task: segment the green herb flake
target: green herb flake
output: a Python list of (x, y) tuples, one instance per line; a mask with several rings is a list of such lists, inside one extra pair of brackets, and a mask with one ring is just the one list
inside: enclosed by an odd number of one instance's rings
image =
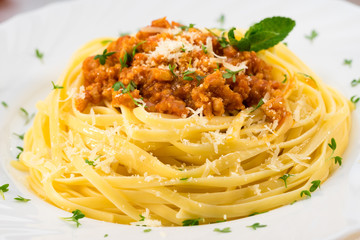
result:
[(108, 234), (105, 234), (104, 237), (105, 238), (109, 236)]
[(180, 26), (180, 29), (184, 31), (188, 31), (189, 29), (194, 27), (196, 25), (194, 24), (189, 24), (189, 26)]
[(146, 233), (151, 232), (153, 230), (151, 229), (144, 229), (143, 232)]
[(222, 77), (226, 79), (231, 78), (232, 78), (232, 80), (235, 84), (236, 80), (236, 76), (238, 72), (239, 74), (239, 72), (244, 70), (245, 69), (241, 69), (237, 71), (232, 71), (228, 69), (224, 70), (227, 72), (223, 74)]
[(125, 89), (125, 87), (123, 83), (119, 81), (120, 82), (117, 82), (111, 87), (115, 90), (113, 91), (118, 91), (121, 89), (119, 88)]
[(302, 192), (301, 190), (300, 197), (304, 197), (302, 196), (305, 195), (309, 197), (311, 197), (311, 193), (307, 190), (303, 190)]
[(258, 109), (259, 108), (265, 103), (263, 99), (264, 98), (261, 98), (257, 105), (251, 112), (251, 113)]
[(339, 164), (340, 167), (342, 164), (342, 157), (338, 156), (337, 156), (334, 157), (335, 163), (335, 164)]
[(218, 17), (217, 22), (221, 25), (219, 26), (223, 26), (225, 22), (225, 15), (223, 14), (221, 14), (219, 18)]
[(309, 192), (313, 192), (318, 188), (320, 188), (321, 181), (319, 180), (315, 180), (311, 182), (312, 184), (312, 185), (309, 190), (311, 191)]
[(169, 69), (172, 74), (176, 77), (178, 76), (174, 73), (174, 71), (176, 67), (175, 63), (174, 65), (169, 64)]
[(40, 50), (39, 49), (35, 49), (35, 54), (38, 59), (42, 60), (44, 56), (44, 53), (40, 52)]
[(124, 56), (122, 56), (124, 57), (119, 59), (121, 67), (120, 71), (122, 71), (123, 68), (128, 67), (127, 63), (130, 58), (129, 54), (126, 52), (125, 52)]
[(313, 42), (313, 41), (318, 35), (317, 31), (316, 30), (312, 30), (310, 34), (311, 35), (305, 35), (305, 39), (306, 38), (312, 42)]
[(103, 65), (106, 63), (107, 57), (111, 56), (112, 55), (116, 53), (114, 52), (107, 52), (107, 49), (105, 49), (102, 54), (99, 54), (94, 57), (95, 61), (97, 59), (99, 59), (100, 64)]
[(222, 233), (227, 233), (231, 232), (231, 231), (230, 227), (227, 227), (222, 229), (216, 228), (212, 231)]
[(358, 85), (359, 83), (360, 85), (360, 78), (358, 79), (353, 79), (351, 83), (351, 86), (354, 87)]
[(183, 43), (181, 49), (180, 47), (181, 52), (186, 52), (186, 48), (185, 50), (184, 45)]
[(333, 159), (335, 160), (335, 164), (339, 164), (340, 167), (342, 163), (342, 157), (338, 156), (333, 157), (335, 151), (337, 146), (336, 147), (336, 142), (334, 138), (332, 138), (330, 143), (328, 145), (332, 151), (331, 155), (330, 155), (329, 159)]
[(189, 219), (182, 221), (183, 226), (190, 226), (199, 225), (199, 220), (200, 222), (201, 218), (196, 218), (198, 219)]
[(224, 34), (225, 36), (225, 32), (223, 32), (221, 36), (222, 37), (218, 37), (218, 41), (220, 45), (222, 48), (226, 48), (230, 43), (229, 42), (225, 37)]
[(246, 226), (255, 230), (258, 228), (263, 228), (268, 226), (266, 225), (262, 225), (259, 223), (255, 223), (252, 225), (248, 226)]
[(57, 85), (52, 81), (51, 82), (53, 86), (53, 90), (59, 89), (63, 89), (65, 87)]
[(284, 74), (284, 81), (283, 79), (282, 83), (286, 83), (287, 81), (287, 76), (288, 75)]
[(346, 65), (350, 67), (352, 66), (352, 59), (344, 59), (343, 64), (344, 65)]
[(281, 177), (278, 178), (281, 179), (284, 181), (285, 187), (286, 189), (287, 187), (287, 178), (291, 177), (289, 176), (295, 176), (291, 174), (285, 174)]
[(103, 45), (107, 45), (109, 43), (113, 42), (113, 40), (108, 40), (110, 39), (101, 41), (102, 46)]
[(201, 46), (204, 53), (207, 54), (208, 53), (207, 48), (205, 45), (203, 45)]
[(132, 57), (134, 57), (136, 53), (137, 49), (137, 47), (138, 47), (146, 42), (147, 41), (142, 41), (140, 42), (133, 48), (132, 53)]
[(23, 151), (23, 148), (19, 146), (15, 147), (19, 150), (20, 150), (20, 151), (16, 157), (16, 159), (19, 159), (20, 156)]
[(249, 215), (249, 216), (253, 216), (265, 213), (268, 211), (263, 211), (265, 212), (255, 212)]
[(360, 97), (358, 97), (355, 95), (351, 97), (350, 100), (352, 103), (356, 104), (358, 101), (359, 103)]
[(73, 222), (77, 223), (76, 224), (76, 227), (78, 227), (82, 224), (79, 221), (79, 219), (83, 218), (86, 216), (78, 209), (77, 209), (73, 211), (72, 210), (73, 216), (69, 217), (66, 217), (60, 218), (66, 221)]
[(265, 49), (267, 49), (274, 46), (286, 38), (287, 35), (289, 34), (296, 24), (294, 20), (284, 17), (273, 17), (271, 18), (266, 18), (259, 22), (251, 26), (242, 39), (236, 40), (234, 32), (236, 28), (231, 28), (228, 34), (229, 43), (240, 51), (254, 51), (256, 52)]
[(4, 101), (2, 101), (1, 103), (6, 109), (8, 106), (8, 104)]
[(8, 186), (9, 188), (9, 184), (5, 184), (1, 186), (0, 187), (0, 194), (2, 197), (4, 201), (5, 199), (4, 193), (9, 191)]
[(32, 200), (30, 199), (29, 199), (22, 197), (18, 195), (18, 197), (14, 198), (16, 200), (22, 202), (27, 202)]
[(93, 162), (95, 161), (90, 161), (87, 159), (85, 159), (85, 163), (86, 163), (91, 166), (95, 166), (97, 165)]
[(124, 33), (119, 33), (120, 38), (121, 37), (127, 36), (131, 33), (127, 32), (122, 32)]
[(144, 216), (140, 214), (139, 213), (140, 219), (139, 221), (144, 221), (145, 220), (145, 216)]
[(180, 178), (181, 181), (185, 181), (189, 179), (188, 177), (183, 177), (185, 178)]
[(24, 135), (26, 134), (21, 134), (21, 135), (16, 133), (12, 133), (20, 139), (20, 140), (24, 140)]
[(183, 75), (183, 80), (190, 81), (194, 80), (193, 79), (192, 77), (189, 76), (187, 76), (192, 74), (196, 72), (194, 71), (190, 71), (188, 70), (184, 72)]

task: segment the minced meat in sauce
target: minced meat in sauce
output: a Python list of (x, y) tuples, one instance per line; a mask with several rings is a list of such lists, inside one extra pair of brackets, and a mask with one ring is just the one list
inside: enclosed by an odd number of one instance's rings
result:
[[(230, 45), (224, 46), (220, 45), (220, 38), (209, 31), (202, 31), (193, 27), (186, 27), (174, 22), (170, 23), (164, 18), (152, 21), (151, 26), (141, 30), (134, 36), (124, 36), (109, 44), (107, 51), (108, 55), (104, 66), (93, 56), (86, 58), (82, 67), (84, 79), (84, 87), (81, 94), (76, 98), (76, 108), (83, 112), (90, 103), (98, 105), (108, 101), (115, 107), (126, 106), (130, 108), (134, 108), (139, 105), (145, 105), (146, 111), (170, 114), (182, 117), (186, 117), (192, 114), (191, 109), (197, 109), (202, 108), (204, 116), (221, 116), (225, 114), (233, 114), (248, 107), (256, 105), (268, 93), (269, 99), (261, 108), (269, 120), (281, 120), (286, 114), (281, 83), (272, 79), (271, 72), (273, 68), (259, 58), (255, 52), (239, 51)], [(112, 87), (118, 82), (123, 83), (117, 88)]]

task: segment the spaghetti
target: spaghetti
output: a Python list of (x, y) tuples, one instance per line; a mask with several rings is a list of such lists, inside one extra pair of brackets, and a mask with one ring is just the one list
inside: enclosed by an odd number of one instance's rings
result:
[[(81, 100), (89, 89), (84, 89), (84, 75), (83, 62), (87, 57), (103, 53), (105, 39), (97, 39), (87, 44), (75, 54), (69, 66), (57, 83), (64, 88), (53, 90), (46, 99), (37, 104), (38, 111), (32, 127), (25, 135), (24, 151), (14, 165), (29, 172), (28, 182), (33, 191), (51, 203), (69, 212), (79, 209), (88, 217), (114, 223), (156, 226), (171, 226), (182, 225), (185, 219), (199, 219), (200, 224), (240, 218), (289, 204), (304, 197), (301, 192), (309, 189), (314, 180), (324, 182), (338, 166), (332, 157), (342, 154), (346, 148), (350, 129), (352, 104), (334, 89), (326, 85), (282, 43), (260, 52), (255, 55), (271, 67), (270, 78), (280, 86), (276, 90), (282, 95), (264, 93), (261, 98), (247, 102), (243, 99), (244, 107), (229, 109), (217, 112), (212, 108), (206, 113), (206, 106), (193, 104), (185, 107), (180, 113), (158, 110), (148, 97), (135, 94), (134, 89), (125, 91), (128, 82), (118, 89), (110, 88), (118, 81), (112, 81), (107, 89), (111, 93), (97, 102), (93, 98), (84, 104)], [(247, 63), (232, 64), (217, 53), (210, 43), (203, 42), (184, 47), (206, 46), (207, 53), (200, 48), (219, 68), (214, 72), (234, 73), (225, 84), (230, 85), (234, 76), (235, 82), (247, 73)], [(191, 31), (187, 32), (175, 25), (167, 28), (156, 26), (148, 27), (140, 33), (152, 36), (167, 34), (173, 37), (180, 33), (190, 35)], [(271, 101), (280, 95), (283, 106), (280, 114), (271, 115)], [(328, 145), (333, 137), (339, 143), (334, 153)], [(193, 87), (202, 87), (207, 78), (200, 78), (198, 86), (194, 75), (190, 75), (195, 82)], [(118, 95), (127, 98), (127, 102), (114, 99)], [(145, 50), (139, 46), (133, 57)], [(241, 31), (236, 31), (237, 39), (242, 37)], [(124, 60), (124, 51), (119, 59)], [(219, 36), (220, 31), (212, 30)], [(115, 57), (118, 52), (107, 58)]]

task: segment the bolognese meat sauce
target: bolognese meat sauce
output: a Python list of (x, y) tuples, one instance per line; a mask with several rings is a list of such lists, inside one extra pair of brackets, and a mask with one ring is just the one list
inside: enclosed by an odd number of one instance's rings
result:
[(191, 109), (197, 109), (202, 108), (205, 116), (219, 116), (240, 111), (248, 107), (256, 105), (267, 95), (269, 99), (261, 108), (270, 120), (281, 120), (286, 114), (281, 88), (281, 83), (272, 79), (271, 74), (272, 68), (257, 56), (255, 52), (241, 51), (227, 44), (225, 38), (217, 36), (212, 31), (203, 31), (191, 26), (183, 26), (174, 22), (170, 23), (164, 18), (152, 21), (151, 26), (143, 28), (134, 36), (124, 36), (109, 44), (102, 57), (106, 60), (101, 62), (99, 57), (89, 56), (83, 63), (82, 70), (84, 78), (84, 83), (76, 100), (76, 108), (80, 111), (84, 111), (89, 104), (102, 104), (106, 101), (111, 102), (112, 106), (117, 107), (124, 105), (130, 108), (134, 108), (139, 105), (145, 105), (146, 111), (170, 114), (182, 117), (186, 117), (192, 114)]

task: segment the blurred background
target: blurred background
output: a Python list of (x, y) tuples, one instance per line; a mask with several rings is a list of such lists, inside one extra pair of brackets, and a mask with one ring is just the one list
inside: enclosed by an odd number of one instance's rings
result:
[[(0, 0), (0, 23), (10, 18), (15, 15), (20, 13), (29, 11), (46, 5), (50, 3), (64, 1), (65, 0), (61, 0)], [(352, 2), (352, 3), (357, 5), (360, 6), (360, 0), (342, 0), (344, 1)], [(71, 0), (66, 0), (65, 1), (73, 1)], [(328, 1), (332, 1), (334, 0), (330, 0)]]

